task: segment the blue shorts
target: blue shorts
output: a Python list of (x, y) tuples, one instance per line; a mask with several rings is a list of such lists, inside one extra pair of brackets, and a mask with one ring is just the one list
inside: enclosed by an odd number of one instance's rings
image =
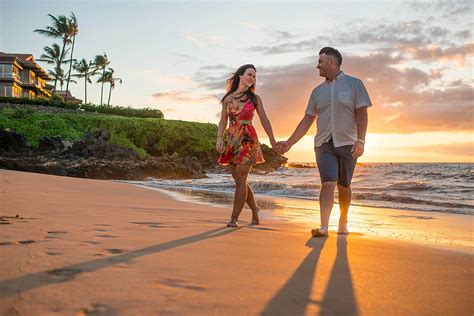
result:
[(330, 141), (323, 144), (319, 147), (315, 147), (316, 160), (322, 183), (331, 181), (336, 182), (344, 187), (348, 187), (350, 186), (357, 159), (352, 157), (351, 148), (352, 150), (352, 145), (338, 147), (334, 147), (332, 139)]

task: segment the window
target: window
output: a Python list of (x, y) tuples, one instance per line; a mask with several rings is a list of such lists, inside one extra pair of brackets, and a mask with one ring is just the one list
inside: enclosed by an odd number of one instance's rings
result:
[(5, 86), (5, 96), (13, 96), (12, 93), (12, 86)]
[(12, 78), (12, 65), (10, 64), (0, 64), (0, 77), (7, 78)]
[(8, 96), (7, 93), (7, 86), (5, 85), (0, 84), (0, 96)]
[(35, 83), (35, 73), (33, 71), (29, 71), (28, 69), (29, 77), (29, 84), (34, 85)]
[(13, 88), (13, 95), (11, 96), (16, 97), (21, 97), (22, 95), (22, 91), (21, 87), (14, 85)]

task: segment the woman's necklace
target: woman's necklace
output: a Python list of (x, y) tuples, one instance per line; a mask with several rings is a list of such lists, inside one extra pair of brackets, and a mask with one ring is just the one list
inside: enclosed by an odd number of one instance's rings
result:
[(241, 101), (242, 97), (244, 96), (244, 92), (239, 92), (241, 93), (233, 94), (231, 95), (234, 100)]

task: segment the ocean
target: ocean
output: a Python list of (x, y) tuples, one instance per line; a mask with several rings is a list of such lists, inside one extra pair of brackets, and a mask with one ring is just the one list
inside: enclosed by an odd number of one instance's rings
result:
[[(368, 206), (378, 208), (388, 208), (418, 211), (473, 215), (474, 211), (474, 164), (428, 163), (359, 163), (356, 168), (352, 184), (353, 196), (352, 205)], [(248, 181), (256, 194), (275, 197), (280, 197), (312, 201), (317, 201), (320, 188), (320, 180), (317, 168), (314, 163), (291, 163), (267, 175), (250, 174)], [(220, 194), (231, 198), (234, 191), (234, 183), (230, 174), (208, 174), (208, 178), (188, 180), (176, 180), (150, 179), (146, 181), (133, 181), (134, 184), (157, 188), (213, 194)]]

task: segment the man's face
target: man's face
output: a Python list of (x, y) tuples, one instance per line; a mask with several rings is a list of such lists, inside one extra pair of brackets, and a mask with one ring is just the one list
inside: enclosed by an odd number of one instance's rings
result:
[(332, 60), (329, 56), (324, 53), (320, 55), (319, 56), (317, 68), (318, 70), (319, 68), (319, 75), (323, 77), (327, 77), (328, 73), (329, 73), (332, 61)]

